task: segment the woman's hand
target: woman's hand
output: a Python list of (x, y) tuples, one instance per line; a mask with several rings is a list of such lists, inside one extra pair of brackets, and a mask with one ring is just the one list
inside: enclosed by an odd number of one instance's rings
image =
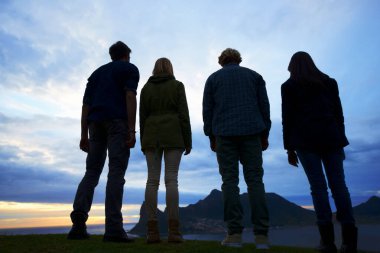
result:
[(184, 156), (185, 155), (187, 155), (191, 153), (191, 149), (192, 148), (189, 147), (185, 148)]
[(293, 150), (288, 150), (287, 155), (288, 153), (288, 163), (293, 166), (298, 167), (298, 163), (299, 163), (297, 155), (295, 151)]

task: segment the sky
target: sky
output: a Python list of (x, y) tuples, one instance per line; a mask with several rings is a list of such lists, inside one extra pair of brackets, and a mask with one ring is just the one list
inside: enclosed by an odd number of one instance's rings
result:
[[(217, 58), (224, 49), (229, 47), (237, 49), (243, 57), (241, 65), (253, 69), (262, 75), (265, 81), (271, 106), (272, 127), (269, 140), (271, 146), (264, 153), (264, 181), (267, 192), (274, 192), (300, 205), (311, 206), (309, 186), (302, 167), (296, 168), (288, 165), (282, 141), (280, 86), (289, 76), (287, 68), (291, 56), (298, 51), (306, 51), (312, 56), (319, 69), (337, 80), (344, 112), (347, 136), (351, 144), (346, 149), (345, 171), (347, 184), (355, 205), (365, 201), (372, 195), (380, 196), (379, 168), (380, 134), (380, 70), (380, 0), (235, 0), (199, 0), (189, 1), (167, 0), (156, 1), (152, 0), (120, 1), (113, 0), (53, 1), (1, 0), (0, 8), (0, 228), (41, 226), (70, 224), (69, 215), (77, 186), (84, 174), (86, 154), (79, 150), (81, 104), (87, 79), (96, 68), (110, 61), (107, 48), (120, 39), (132, 49), (131, 62), (138, 67), (141, 75), (137, 96), (151, 74), (155, 61), (162, 56), (172, 60), (176, 79), (184, 83), (189, 107), (193, 136), (193, 149), (190, 155), (182, 158), (179, 174), (180, 201), (182, 206), (198, 201), (208, 195), (212, 189), (220, 189), (221, 182), (215, 155), (209, 148), (208, 138), (203, 135), (202, 106), (203, 87), (208, 76), (219, 69)], [(125, 222), (136, 222), (143, 199), (147, 174), (145, 158), (138, 142), (132, 152), (126, 175), (123, 212)], [(96, 190), (89, 223), (102, 223), (104, 219), (104, 193), (108, 168), (105, 166), (100, 182)], [(164, 208), (165, 186), (161, 180), (159, 203)], [(247, 191), (242, 176), (240, 186), (242, 192)]]

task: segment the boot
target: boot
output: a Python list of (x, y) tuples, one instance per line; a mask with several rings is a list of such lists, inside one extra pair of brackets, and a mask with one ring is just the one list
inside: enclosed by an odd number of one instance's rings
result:
[(340, 252), (343, 253), (357, 253), (357, 245), (358, 235), (358, 231), (357, 227), (353, 224), (344, 224), (346, 225), (342, 225), (342, 244)]
[(149, 220), (147, 223), (147, 237), (146, 241), (148, 244), (159, 243), (161, 242), (159, 233), (158, 224), (157, 220)]
[(72, 212), (70, 216), (73, 224), (71, 229), (69, 233), (68, 234), (67, 239), (72, 240), (80, 240), (87, 239), (89, 238), (89, 234), (87, 232), (86, 222), (88, 217), (87, 215), (82, 213), (76, 212)]
[(171, 243), (181, 243), (184, 241), (182, 236), (180, 232), (179, 231), (179, 222), (178, 220), (170, 219), (168, 223), (169, 223), (169, 229), (168, 242)]
[(334, 242), (335, 238), (334, 233), (334, 227), (332, 223), (327, 223), (329, 224), (319, 225), (318, 226), (321, 238), (319, 248), (318, 246), (318, 251), (322, 253), (337, 253), (337, 249), (335, 244)]

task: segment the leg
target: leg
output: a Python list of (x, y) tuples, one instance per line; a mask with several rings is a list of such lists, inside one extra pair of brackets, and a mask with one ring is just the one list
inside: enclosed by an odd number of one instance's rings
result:
[(109, 170), (106, 189), (106, 199), (105, 203), (106, 223), (105, 236), (114, 237), (125, 237), (125, 232), (123, 228), (123, 219), (121, 211), (122, 207), (123, 193), (125, 181), (124, 176), (127, 168), (130, 152), (129, 148), (127, 148), (125, 142), (127, 134), (127, 128), (125, 120), (114, 120), (107, 122), (107, 135), (108, 143), (107, 141), (109, 156)]
[(262, 166), (263, 161), (262, 158), (262, 154), (260, 138), (257, 134), (253, 136), (245, 137), (241, 144), (240, 151), (240, 157), (243, 168), (244, 177), (247, 185), (250, 204), (251, 210), (251, 219), (254, 226), (254, 234), (267, 236), (269, 227), (269, 217), (267, 205), (265, 197), (265, 190), (263, 180), (263, 176), (264, 172)]
[(178, 175), (179, 165), (182, 157), (183, 149), (165, 149), (164, 153), (165, 163), (165, 174), (166, 196), (166, 202), (168, 213), (168, 225), (169, 229), (168, 242), (178, 243), (183, 242), (182, 236), (179, 230), (179, 204), (178, 181)]
[(170, 219), (179, 220), (179, 204), (178, 181), (178, 176), (179, 166), (181, 159), (183, 151), (182, 149), (170, 149), (164, 151), (165, 167), (165, 174), (166, 196), (166, 203), (168, 210), (168, 218)]
[(222, 188), (224, 203), (224, 220), (227, 224), (229, 234), (241, 234), (243, 229), (242, 223), (243, 211), (242, 206), (240, 201), (239, 188), (238, 186), (239, 182), (239, 168), (238, 164), (239, 158), (238, 142), (235, 137), (219, 137), (218, 135), (216, 142), (217, 142), (216, 149), (217, 157), (219, 165), (219, 171), (221, 175), (223, 183), (222, 184)]
[(320, 155), (315, 153), (302, 150), (297, 150), (297, 154), (303, 167), (309, 182), (315, 211), (317, 216), (317, 221), (318, 225), (330, 224), (332, 221), (332, 212), (330, 207), (326, 181), (325, 176), (323, 172), (322, 164)]
[(297, 154), (304, 169), (310, 184), (312, 199), (313, 199), (314, 207), (317, 217), (317, 222), (321, 238), (321, 243), (319, 247), (319, 252), (335, 252), (337, 251), (336, 247), (334, 243), (334, 228), (332, 222), (332, 213), (329, 201), (327, 189), (327, 185), (325, 177), (322, 166), (321, 157), (319, 154), (302, 150), (297, 150)]
[(345, 178), (343, 166), (343, 150), (340, 150), (323, 154), (322, 159), (328, 181), (337, 210), (337, 219), (343, 224), (355, 224), (355, 220), (354, 220), (351, 200), (349, 192), (345, 182)]
[(89, 127), (90, 135), (90, 147), (86, 162), (86, 172), (81, 182), (78, 187), (73, 205), (73, 211), (70, 216), (73, 223), (73, 226), (68, 235), (68, 239), (85, 239), (89, 237), (86, 228), (86, 223), (93, 199), (94, 190), (98, 183), (104, 164), (106, 157), (106, 135), (102, 124), (91, 123)]
[(89, 125), (90, 139), (90, 148), (87, 156), (86, 163), (86, 171), (84, 177), (80, 183), (78, 187), (73, 206), (74, 210), (72, 214), (81, 213), (85, 215), (87, 219), (93, 200), (94, 190), (98, 183), (105, 162), (106, 156), (106, 134), (104, 129), (102, 125), (98, 123), (93, 123)]
[(160, 179), (161, 170), (162, 154), (162, 150), (158, 150), (151, 149), (153, 150), (146, 150), (145, 153), (147, 163), (148, 171), (148, 176), (146, 185), (145, 198), (145, 202), (146, 212), (148, 217), (147, 228), (147, 243), (158, 243), (161, 241), (160, 239), (158, 223), (157, 216), (157, 205), (158, 191)]
[(353, 212), (352, 205), (349, 192), (345, 182), (344, 170), (343, 168), (344, 152), (342, 148), (336, 151), (323, 154), (322, 159), (325, 168), (326, 174), (332, 194), (337, 210), (337, 218), (340, 222), (342, 226), (342, 243), (341, 252), (357, 252), (357, 229), (355, 225), (355, 220), (353, 216)]
[(146, 186), (145, 197), (146, 213), (147, 211), (148, 220), (157, 220), (157, 203), (159, 183), (160, 181), (161, 167), (163, 151), (161, 150), (155, 150), (146, 150), (145, 153), (147, 163), (148, 171), (148, 176)]

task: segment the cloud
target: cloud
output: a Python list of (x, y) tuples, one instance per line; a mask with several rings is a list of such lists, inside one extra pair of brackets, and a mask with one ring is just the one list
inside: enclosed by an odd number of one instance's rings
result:
[[(377, 83), (380, 79), (379, 72), (373, 67), (380, 64), (375, 52), (379, 52), (380, 38), (375, 29), (380, 23), (377, 12), (378, 3), (347, 1), (298, 2), (290, 1), (239, 1), (231, 5), (230, 1), (204, 1), (198, 0), (190, 2), (165, 1), (83, 1), (79, 2), (61, 1), (1, 1), (0, 7), (0, 165), (2, 170), (7, 172), (0, 175), (0, 200), (53, 202), (58, 201), (68, 203), (72, 201), (76, 188), (84, 173), (85, 154), (78, 149), (81, 101), (87, 77), (99, 66), (109, 61), (108, 48), (116, 40), (124, 40), (132, 49), (132, 62), (139, 67), (141, 75), (140, 90), (150, 75), (156, 59), (165, 55), (173, 61), (175, 77), (185, 84), (193, 130), (193, 151), (189, 156), (183, 157), (179, 174), (180, 191), (182, 203), (193, 202), (221, 185), (215, 154), (209, 150), (208, 139), (202, 134), (202, 98), (204, 83), (209, 75), (220, 68), (216, 58), (225, 47), (234, 47), (242, 53), (243, 59), (242, 65), (257, 70), (266, 80), (273, 122), (269, 150), (264, 152), (265, 183), (267, 191), (291, 196), (309, 194), (309, 187), (302, 168), (293, 168), (287, 164), (286, 155), (282, 147), (280, 86), (288, 77), (287, 66), (292, 53), (301, 50), (309, 51), (320, 69), (338, 79), (346, 120), (346, 129), (351, 145), (346, 149), (347, 159), (345, 163), (347, 181), (352, 195), (366, 195), (378, 192), (379, 164), (377, 157), (380, 137), (378, 112), (379, 104)], [(126, 176), (125, 201), (138, 204), (143, 200), (146, 177), (146, 162), (138, 144), (132, 153)], [(103, 203), (107, 169), (105, 168), (94, 199), (99, 203)], [(161, 180), (160, 202), (164, 203), (164, 184)], [(240, 184), (241, 190), (245, 191), (243, 178)]]
[[(3, 173), (0, 179), (0, 200), (15, 201), (60, 202), (68, 203), (72, 201), (78, 184), (84, 173), (84, 167), (85, 155), (80, 152), (74, 139), (61, 143), (66, 137), (63, 130), (57, 126), (64, 128), (67, 122), (79, 124), (79, 122), (68, 119), (60, 119), (43, 117), (32, 120), (15, 119), (0, 114), (0, 124), (3, 136), (10, 135), (18, 137), (7, 143), (0, 143), (0, 162)], [(209, 150), (208, 139), (199, 130), (193, 133), (194, 148), (191, 154), (182, 158), (179, 176), (179, 187), (184, 203), (188, 203), (208, 194), (213, 189), (220, 189), (221, 181), (216, 160), (215, 154)], [(270, 139), (270, 150), (264, 152), (264, 165), (265, 173), (264, 180), (267, 191), (290, 196), (304, 194), (309, 191), (309, 186), (303, 171), (301, 167), (296, 169), (287, 164), (286, 155), (282, 147), (281, 127), (279, 121), (274, 121)], [(378, 183), (371, 179), (378, 174), (378, 164), (376, 155), (380, 146), (378, 139), (371, 143), (354, 140), (347, 150), (346, 173), (347, 181), (352, 190), (352, 195), (362, 195), (378, 191)], [(125, 199), (126, 203), (141, 203), (144, 197), (144, 193), (147, 173), (145, 159), (138, 145), (132, 152), (128, 169), (126, 174)], [(104, 190), (106, 179), (107, 167), (106, 165), (102, 177), (96, 192), (95, 203), (102, 203), (104, 199)], [(162, 173), (159, 199), (160, 203), (165, 203), (165, 190)], [(30, 142), (23, 142), (32, 133), (41, 133), (36, 137), (32, 137)], [(247, 190), (242, 178), (240, 185), (242, 193)], [(51, 143), (46, 142), (52, 138), (59, 141)], [(62, 135), (62, 139), (57, 139), (56, 135)], [(17, 135), (13, 133), (13, 129), (17, 129)], [(366, 184), (362, 184), (363, 180), (366, 180)]]

